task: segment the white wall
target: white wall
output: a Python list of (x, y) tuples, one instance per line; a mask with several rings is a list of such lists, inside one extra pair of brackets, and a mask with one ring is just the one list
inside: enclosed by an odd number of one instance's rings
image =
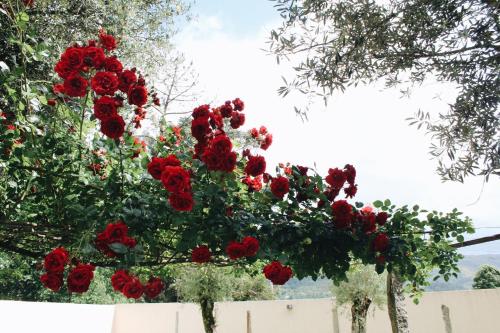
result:
[(114, 306), (110, 305), (96, 305), (76, 304), (54, 303), (44, 303), (9, 301), (0, 301), (0, 332), (3, 333), (101, 333), (110, 333), (112, 329), (112, 322), (114, 310)]
[[(204, 333), (199, 307), (194, 304), (145, 304), (91, 305), (0, 301), (0, 333), (167, 333)], [(333, 299), (317, 299), (315, 300), (292, 300), (241, 302), (224, 302), (216, 304), (216, 315), (218, 322), (217, 333), (350, 333), (350, 312), (348, 308), (336, 308)], [(407, 300), (410, 333), (446, 333), (442, 310), (442, 305), (448, 306), (452, 333), (500, 333), (500, 289), (425, 293), (419, 305), (415, 305), (411, 300)], [(386, 310), (374, 310), (369, 316), (367, 325), (369, 333), (383, 333), (390, 332), (390, 324)]]
[[(225, 302), (216, 304), (216, 315), (218, 322), (217, 333), (350, 333), (350, 310), (344, 307), (337, 309), (332, 299), (318, 299), (316, 300), (293, 300), (242, 302)], [(500, 289), (494, 290), (485, 290), (424, 293), (419, 305), (415, 305), (411, 300), (407, 300), (410, 333), (446, 333), (441, 306), (447, 305), (453, 333), (500, 333)], [(148, 333), (203, 333), (201, 317), (198, 307), (192, 304), (125, 304), (117, 306), (114, 319), (113, 333), (137, 333), (138, 331)], [(386, 310), (376, 310), (370, 313), (367, 324), (369, 333), (390, 332), (390, 323)]]

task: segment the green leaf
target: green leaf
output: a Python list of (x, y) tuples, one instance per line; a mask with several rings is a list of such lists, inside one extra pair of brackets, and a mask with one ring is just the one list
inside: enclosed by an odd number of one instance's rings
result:
[(383, 202), (379, 200), (377, 200), (373, 202), (373, 206), (376, 208), (379, 208), (383, 206)]
[(457, 241), (461, 243), (462, 242), (464, 242), (464, 236), (463, 235), (459, 235), (456, 237)]
[(40, 95), (39, 97), (38, 95), (38, 99), (42, 105), (47, 105), (47, 100), (45, 96), (44, 95)]
[(391, 205), (391, 201), (388, 199), (387, 198), (384, 202), (384, 206), (390, 206)]
[(121, 254), (124, 254), (128, 252), (128, 247), (121, 243), (113, 243), (109, 245), (109, 247), (113, 252)]

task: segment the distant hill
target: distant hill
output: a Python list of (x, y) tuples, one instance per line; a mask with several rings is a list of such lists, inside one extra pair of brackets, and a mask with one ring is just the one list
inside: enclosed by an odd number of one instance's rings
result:
[[(460, 273), (456, 279), (451, 279), (447, 282), (440, 279), (432, 283), (426, 290), (433, 291), (462, 290), (472, 289), (472, 282), (475, 274), (481, 265), (487, 264), (500, 269), (500, 254), (486, 254), (482, 255), (466, 255), (463, 260), (459, 263)], [(293, 279), (286, 284), (278, 289), (278, 297), (281, 299), (294, 299), (323, 298), (332, 297), (331, 288), (331, 281), (327, 279), (318, 279), (316, 282), (309, 278), (301, 280)]]
[(433, 282), (426, 290), (433, 291), (463, 290), (472, 289), (473, 278), (481, 265), (487, 264), (500, 269), (500, 254), (491, 254), (489, 255), (466, 255), (459, 264), (460, 273), (456, 279), (451, 279), (447, 282), (441, 279)]

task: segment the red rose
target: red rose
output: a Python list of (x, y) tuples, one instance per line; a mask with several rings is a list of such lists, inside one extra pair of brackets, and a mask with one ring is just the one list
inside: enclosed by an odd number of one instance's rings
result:
[(289, 191), (289, 181), (286, 177), (280, 176), (277, 177), (272, 179), (270, 187), (271, 191), (275, 197), (282, 199)]
[(122, 292), (127, 298), (132, 298), (137, 299), (141, 297), (144, 291), (144, 289), (139, 279), (135, 278), (131, 278), (123, 287)]
[(127, 271), (123, 270), (118, 270), (112, 275), (111, 280), (111, 282), (114, 290), (117, 291), (122, 291), (125, 284), (129, 282), (132, 278), (128, 273)]
[(231, 116), (230, 123), (230, 124), (233, 129), (236, 129), (243, 125), (245, 122), (245, 116), (243, 113), (233, 112)]
[(356, 195), (357, 191), (357, 185), (352, 184), (352, 186), (350, 183), (349, 187), (348, 187), (344, 189), (344, 193), (346, 194), (346, 198), (352, 198)]
[(122, 71), (123, 70), (123, 66), (121, 62), (115, 57), (117, 56), (113, 56), (105, 59), (104, 63), (104, 67), (106, 71), (118, 73)]
[(191, 189), (190, 182), (190, 174), (183, 168), (179, 166), (166, 166), (163, 171), (161, 176), (161, 180), (165, 188), (170, 192), (175, 192), (175, 193), (188, 191)]
[(97, 72), (91, 80), (91, 87), (97, 94), (102, 95), (113, 95), (118, 89), (119, 81), (116, 73), (112, 72)]
[(99, 39), (100, 43), (106, 50), (111, 51), (115, 49), (116, 49), (117, 43), (114, 37), (114, 36), (107, 34), (103, 31), (102, 30), (99, 34)]
[(51, 106), (55, 106), (57, 103), (58, 102), (54, 99), (48, 99), (47, 101), (47, 105)]
[(250, 236), (246, 236), (248, 237), (243, 238), (242, 243), (245, 249), (245, 256), (247, 257), (251, 257), (256, 255), (259, 249), (259, 241), (255, 238)]
[(63, 275), (58, 273), (47, 273), (40, 276), (40, 280), (44, 287), (50, 289), (55, 292), (59, 291), (63, 283)]
[(210, 133), (210, 128), (209, 121), (208, 123), (209, 117), (207, 116), (205, 117), (199, 117), (193, 120), (191, 124), (191, 130), (192, 136), (198, 140), (199, 141), (203, 141), (208, 133)]
[(114, 243), (122, 243), (124, 238), (127, 236), (128, 232), (128, 228), (126, 224), (122, 221), (118, 221), (114, 223), (109, 223), (104, 231), (109, 244)]
[(74, 292), (81, 293), (88, 291), (91, 282), (94, 276), (93, 272), (95, 268), (94, 266), (87, 264), (79, 264), (74, 268), (72, 269), (68, 275), (67, 279), (68, 289), (70, 292)]
[(211, 253), (208, 247), (204, 245), (197, 247), (193, 249), (191, 257), (192, 261), (196, 263), (205, 263), (210, 261), (211, 259)]
[(250, 135), (254, 138), (258, 138), (259, 137), (259, 133), (257, 129), (256, 128), (252, 128), (250, 131)]
[(230, 101), (226, 101), (225, 104), (219, 107), (220, 112), (222, 117), (227, 118), (231, 117), (233, 110), (233, 108)]
[(218, 135), (210, 142), (210, 146), (213, 151), (217, 154), (221, 155), (230, 153), (232, 149), (232, 143), (230, 139), (225, 135)]
[(378, 225), (383, 226), (386, 222), (389, 216), (388, 215), (386, 212), (379, 212), (376, 217), (376, 221)]
[(337, 196), (338, 196), (340, 189), (334, 188), (328, 188), (324, 193), (326, 197), (327, 197), (329, 201), (334, 201)]
[(99, 47), (91, 46), (87, 46), (89, 47), (84, 48), (84, 63), (86, 66), (93, 67), (97, 69), (101, 67), (106, 58), (103, 49)]
[(237, 98), (234, 101), (233, 99), (234, 110), (237, 111), (243, 111), (244, 109), (244, 103), (241, 99)]
[(82, 66), (83, 66), (84, 62), (84, 52), (82, 48), (76, 47), (70, 47), (65, 50), (65, 51), (61, 56), (61, 61), (66, 62), (73, 70), (74, 71), (79, 71)]
[(172, 193), (169, 197), (169, 202), (172, 207), (176, 210), (181, 211), (191, 211), (193, 207), (193, 203), (194, 205), (192, 194), (189, 192), (181, 192), (179, 193)]
[(389, 245), (389, 240), (388, 236), (384, 233), (380, 233), (374, 238), (373, 243), (373, 249), (378, 252), (385, 252), (387, 249)]
[(53, 251), (46, 255), (44, 262), (44, 267), (47, 272), (52, 273), (63, 273), (65, 266), (68, 262), (69, 258), (69, 255), (67, 251), (64, 247), (60, 247), (53, 250)]
[(278, 261), (274, 261), (264, 267), (263, 272), (266, 278), (270, 280), (273, 284), (278, 285), (283, 285), (292, 277), (293, 273), (290, 267), (284, 266)]
[(276, 285), (283, 285), (292, 277), (293, 273), (291, 268), (287, 266), (284, 266), (280, 272), (277, 278), (273, 281), (272, 282)]
[(64, 82), (64, 91), (68, 96), (75, 97), (82, 97), (86, 95), (87, 91), (88, 82), (82, 77), (78, 74), (73, 73), (68, 76)]
[(209, 116), (210, 119), (209, 122), (212, 127), (217, 129), (222, 130), (222, 129), (224, 125), (223, 119), (219, 111), (215, 110), (215, 111), (210, 113)]
[(352, 165), (348, 164), (344, 166), (344, 174), (346, 175), (346, 179), (348, 183), (352, 185), (355, 183), (356, 171), (356, 170)]
[(163, 169), (167, 166), (180, 166), (181, 163), (175, 155), (171, 154), (164, 158), (157, 157), (153, 157), (151, 161), (148, 165), (148, 171), (155, 179), (160, 180)]
[(201, 105), (193, 109), (192, 116), (194, 119), (202, 117), (208, 117), (210, 113), (210, 106), (206, 104), (205, 105)]
[(161, 175), (163, 170), (165, 166), (164, 161), (164, 159), (159, 157), (152, 157), (152, 160), (148, 163), (147, 167), (148, 171), (153, 178), (159, 180), (161, 179)]
[(262, 188), (262, 176), (259, 176), (252, 179), (252, 178), (248, 176), (244, 178), (243, 183), (247, 185), (248, 187), (249, 192), (257, 192), (261, 190)]
[(368, 234), (376, 231), (376, 218), (375, 214), (371, 213), (369, 213), (361, 215), (363, 226), (363, 231)]
[(171, 154), (164, 158), (164, 165), (167, 166), (180, 166), (181, 164), (181, 163), (178, 158), (173, 154)]
[(261, 143), (260, 148), (264, 150), (267, 150), (269, 148), (273, 141), (273, 137), (270, 133), (266, 135), (264, 139)]
[(333, 203), (331, 207), (332, 209), (332, 213), (335, 219), (335, 226), (338, 228), (345, 228), (349, 226), (351, 222), (352, 216), (352, 207), (347, 201), (343, 200), (338, 200)]
[(140, 107), (147, 103), (147, 97), (148, 93), (146, 87), (139, 85), (134, 85), (129, 88), (128, 95), (128, 103), (132, 105), (135, 105)]
[(131, 86), (137, 82), (137, 77), (134, 71), (129, 70), (125, 70), (118, 74), (119, 80), (119, 88), (122, 92), (126, 93), (129, 91), (130, 87)]
[(245, 169), (245, 173), (254, 177), (255, 177), (264, 173), (266, 169), (266, 162), (264, 157), (262, 156), (250, 156), (246, 166)]
[(276, 279), (279, 275), (283, 266), (282, 265), (279, 261), (274, 261), (269, 264), (268, 264), (263, 268), (263, 272), (266, 278), (272, 281)]
[(68, 78), (71, 74), (76, 73), (74, 68), (73, 67), (69, 62), (60, 60), (54, 68), (54, 71), (63, 79), (64, 79)]
[(102, 232), (97, 235), (95, 242), (95, 247), (105, 255), (111, 258), (116, 257), (116, 253), (110, 249), (108, 245), (110, 244), (109, 240), (107, 237), (106, 232)]
[(65, 93), (64, 89), (64, 85), (62, 84), (54, 84), (53, 87), (53, 92), (56, 94), (63, 94)]
[(266, 135), (268, 132), (267, 133), (267, 128), (265, 126), (261, 126), (259, 129), (259, 133), (262, 135)]
[(94, 115), (97, 119), (102, 120), (106, 119), (112, 116), (117, 114), (117, 110), (116, 101), (114, 98), (107, 96), (102, 96), (94, 102)]
[(328, 171), (328, 175), (325, 180), (331, 186), (336, 189), (339, 189), (343, 187), (346, 180), (346, 174), (341, 170), (337, 168), (333, 169), (329, 169)]
[(151, 299), (155, 298), (161, 293), (164, 288), (164, 284), (162, 280), (156, 277), (151, 277), (148, 282), (144, 287), (144, 293), (147, 297)]
[(123, 135), (125, 127), (125, 123), (123, 119), (120, 115), (116, 114), (104, 119), (101, 123), (101, 132), (108, 137), (113, 139), (117, 139)]
[(233, 241), (231, 242), (230, 242), (226, 248), (226, 252), (230, 259), (235, 260), (244, 256), (245, 256), (246, 250), (245, 246), (241, 243)]
[(236, 166), (237, 157), (237, 153), (235, 152), (230, 152), (229, 154), (225, 155), (220, 166), (220, 170), (223, 171), (230, 173), (228, 172), (233, 172)]

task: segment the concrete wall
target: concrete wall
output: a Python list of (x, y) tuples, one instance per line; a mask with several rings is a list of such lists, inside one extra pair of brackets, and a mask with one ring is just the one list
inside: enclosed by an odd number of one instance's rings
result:
[[(196, 304), (144, 304), (92, 305), (0, 301), (0, 333), (69, 333), (204, 333), (199, 308)], [(334, 301), (330, 299), (318, 299), (316, 300), (294, 300), (243, 302), (225, 302), (216, 304), (216, 315), (218, 322), (217, 333), (350, 333), (350, 312), (348, 308), (336, 308)], [(425, 293), (419, 305), (413, 304), (411, 300), (407, 300), (407, 308), (411, 333), (500, 333), (500, 289), (485, 290)], [(391, 332), (387, 311), (377, 309), (369, 313), (367, 326), (370, 333), (382, 333)], [(447, 306), (450, 325), (447, 329), (443, 316), (442, 306)]]
[[(327, 299), (316, 300), (293, 300), (242, 302), (224, 302), (216, 304), (216, 315), (218, 323), (217, 333), (350, 333), (350, 312), (348, 308), (337, 308), (333, 300)], [(496, 333), (500, 332), (500, 289), (495, 290), (485, 290), (424, 293), (419, 305), (415, 305), (411, 300), (407, 300), (407, 308), (411, 333)], [(116, 306), (113, 324), (113, 333), (203, 333), (201, 316), (197, 305), (191, 304), (123, 304)], [(377, 310), (370, 312), (367, 325), (369, 333), (390, 332), (390, 324), (386, 310)], [(442, 305), (447, 307), (451, 325), (447, 330), (443, 317)]]
[(112, 323), (114, 312), (114, 306), (110, 305), (99, 305), (77, 304), (38, 302), (4, 301), (0, 301), (0, 333), (110, 333), (112, 330)]

